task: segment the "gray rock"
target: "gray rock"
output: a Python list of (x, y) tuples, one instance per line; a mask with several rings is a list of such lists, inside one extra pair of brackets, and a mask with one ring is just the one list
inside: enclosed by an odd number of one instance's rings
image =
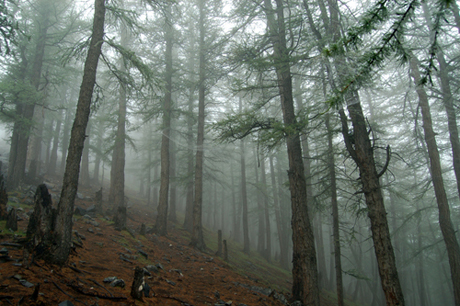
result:
[(64, 301), (57, 305), (60, 306), (73, 306), (75, 305), (71, 303), (71, 302), (67, 300), (65, 301)]
[(159, 270), (157, 266), (155, 265), (149, 265), (145, 267), (147, 268), (146, 269), (151, 272), (158, 273), (159, 273)]
[(87, 231), (94, 234), (94, 230), (92, 228), (88, 228)]
[(110, 286), (115, 287), (119, 287), (123, 288), (125, 287), (125, 283), (124, 280), (120, 279), (117, 279), (110, 283)]
[(9, 252), (7, 248), (3, 248), (1, 249), (0, 250), (0, 254), (7, 255), (8, 253)]
[(167, 279), (166, 278), (166, 282), (171, 285), (174, 286), (176, 285), (176, 283)]
[(74, 214), (77, 215), (84, 216), (86, 214), (86, 210), (84, 208), (80, 207), (77, 206), (74, 211)]
[(110, 283), (118, 279), (117, 278), (116, 276), (111, 276), (113, 277), (107, 277), (102, 281), (105, 283)]
[(76, 195), (78, 199), (82, 200), (84, 198), (83, 194), (82, 194), (79, 192), (77, 192), (77, 195)]
[(9, 202), (15, 203), (19, 203), (20, 202), (18, 198), (14, 197), (10, 197), (8, 198)]
[(22, 285), (28, 288), (30, 288), (34, 287), (34, 284), (31, 283), (26, 280), (22, 279), (20, 280), (19, 280)]
[(290, 306), (303, 306), (303, 303), (300, 301), (296, 301), (292, 303), (291, 302)]
[(17, 280), (21, 280), (22, 278), (22, 276), (18, 274), (16, 274), (12, 277)]
[(148, 254), (142, 250), (140, 248), (138, 251), (141, 255), (147, 259), (148, 259)]
[(161, 263), (157, 263), (156, 266), (158, 269), (164, 270), (163, 265)]

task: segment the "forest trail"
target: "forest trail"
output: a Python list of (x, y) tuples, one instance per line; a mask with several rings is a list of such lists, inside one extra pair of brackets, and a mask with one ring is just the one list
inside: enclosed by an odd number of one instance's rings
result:
[[(94, 217), (74, 215), (74, 241), (78, 240), (75, 230), (81, 238), (82, 246), (73, 250), (67, 264), (63, 268), (46, 264), (39, 260), (28, 269), (22, 266), (23, 249), (9, 245), (23, 236), (27, 228), (27, 213), (33, 208), (29, 190), (27, 194), (10, 193), (10, 198), (19, 203), (9, 202), (8, 204), (19, 209), (18, 231), (14, 233), (5, 228), (5, 221), (0, 222), (0, 248), (2, 253), (0, 267), (0, 302), (6, 305), (56, 305), (68, 300), (74, 305), (270, 305), (286, 305), (283, 301), (284, 296), (288, 297), (291, 280), (289, 273), (262, 261), (259, 255), (248, 257), (242, 253), (241, 247), (229, 241), (229, 264), (214, 255), (217, 249), (217, 235), (205, 230), (206, 242), (210, 247), (204, 254), (187, 246), (190, 240), (189, 234), (179, 224), (170, 224), (168, 237), (160, 237), (154, 234), (139, 235), (139, 229), (143, 223), (149, 228), (154, 222), (154, 209), (133, 198), (129, 200), (128, 219), (128, 231), (116, 231), (113, 226), (113, 222), (100, 215)], [(150, 288), (149, 296), (143, 298), (143, 303), (134, 300), (129, 296), (136, 266), (147, 268), (151, 275), (146, 275), (145, 280)], [(90, 199), (95, 195), (93, 190), (80, 188), (80, 199), (76, 198), (76, 207), (86, 209), (95, 203)], [(103, 282), (111, 276), (124, 281), (125, 287), (113, 287), (114, 283)], [(50, 183), (53, 200), (59, 191), (58, 187)], [(33, 301), (33, 293), (39, 284), (38, 297)], [(334, 305), (324, 300), (323, 305)]]

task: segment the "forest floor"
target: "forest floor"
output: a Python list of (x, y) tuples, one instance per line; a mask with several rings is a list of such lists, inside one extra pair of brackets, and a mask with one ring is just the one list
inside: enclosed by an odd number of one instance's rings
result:
[[(128, 231), (116, 231), (113, 226), (113, 222), (100, 215), (93, 217), (74, 215), (73, 231), (78, 231), (82, 244), (72, 252), (66, 265), (62, 267), (47, 264), (40, 260), (26, 268), (22, 264), (23, 250), (13, 245), (18, 238), (24, 237), (28, 222), (27, 212), (33, 209), (30, 199), (31, 191), (27, 193), (11, 193), (9, 197), (16, 201), (8, 204), (19, 209), (18, 231), (14, 233), (5, 228), (5, 221), (0, 222), (0, 305), (57, 305), (65, 301), (73, 303), (64, 305), (222, 305), (287, 305), (288, 293), (292, 284), (290, 273), (274, 265), (268, 263), (254, 251), (250, 256), (243, 254), (239, 245), (229, 241), (229, 261), (225, 262), (215, 255), (217, 248), (217, 235), (205, 229), (206, 243), (208, 247), (207, 252), (200, 252), (188, 246), (190, 234), (179, 225), (169, 222), (168, 237), (160, 237), (153, 234), (140, 235), (138, 230), (143, 223), (151, 227), (155, 221), (154, 209), (146, 206), (145, 202), (130, 197), (128, 213)], [(136, 301), (130, 295), (135, 266), (145, 267), (151, 275), (145, 275), (145, 281), (151, 289), (147, 297), (143, 297), (143, 301)], [(92, 200), (95, 190), (80, 188), (80, 199), (76, 199), (75, 206), (85, 209), (94, 204)], [(124, 280), (125, 287), (113, 287), (114, 283), (104, 282), (109, 276)], [(49, 190), (54, 200), (59, 191), (58, 184)], [(332, 301), (324, 296), (321, 305), (335, 305)]]

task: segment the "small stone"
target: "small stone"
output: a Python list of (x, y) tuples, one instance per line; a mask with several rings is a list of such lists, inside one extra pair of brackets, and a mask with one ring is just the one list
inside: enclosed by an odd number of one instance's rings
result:
[(111, 276), (113, 277), (108, 277), (103, 280), (104, 283), (110, 283), (118, 279), (117, 278), (116, 276)]
[(87, 231), (94, 234), (94, 230), (92, 228), (88, 228)]
[(147, 259), (148, 259), (148, 254), (142, 250), (140, 248), (138, 251), (141, 255)]
[(22, 278), (22, 276), (18, 274), (16, 274), (12, 277), (17, 280), (21, 280)]
[(8, 253), (9, 252), (7, 248), (3, 248), (1, 249), (0, 250), (0, 254), (7, 255)]
[(76, 215), (83, 216), (86, 214), (86, 210), (84, 208), (80, 207), (77, 206), (74, 211), (75, 216)]
[(120, 279), (117, 279), (115, 280), (109, 284), (113, 287), (119, 287), (123, 288), (125, 287), (125, 283), (124, 280)]
[(64, 301), (57, 305), (60, 306), (73, 306), (75, 305), (71, 303), (71, 302), (67, 300), (65, 301)]
[(163, 265), (161, 263), (157, 263), (156, 266), (158, 269), (164, 270)]
[(176, 285), (176, 283), (167, 279), (166, 278), (166, 282), (171, 285), (174, 286)]
[(28, 288), (30, 288), (34, 287), (34, 284), (31, 283), (23, 279), (22, 279), (20, 280), (19, 280), (22, 285)]
[(146, 266), (146, 268), (147, 270), (155, 273), (159, 273), (159, 270), (157, 266), (153, 265), (150, 265)]

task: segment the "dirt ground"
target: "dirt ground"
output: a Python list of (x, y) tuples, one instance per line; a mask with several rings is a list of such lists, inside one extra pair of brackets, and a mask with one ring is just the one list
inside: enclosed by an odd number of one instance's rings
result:
[[(283, 305), (277, 293), (283, 293), (288, 299), (288, 293), (268, 290), (268, 288), (288, 288), (290, 280), (283, 275), (276, 277), (276, 271), (266, 271), (275, 274), (276, 284), (269, 284), (250, 276), (250, 273), (238, 274), (234, 266), (215, 256), (215, 250), (208, 250), (205, 254), (188, 247), (189, 235), (179, 224), (170, 224), (168, 237), (159, 237), (154, 234), (139, 235), (136, 231), (135, 238), (127, 231), (116, 232), (111, 222), (100, 215), (93, 220), (83, 217), (75, 217), (74, 230), (84, 237), (82, 247), (76, 247), (70, 256), (67, 264), (62, 267), (47, 264), (40, 260), (28, 268), (22, 266), (23, 250), (3, 243), (14, 243), (14, 236), (4, 228), (0, 234), (0, 249), (4, 248), (8, 249), (8, 256), (4, 255), (0, 264), (0, 304), (5, 305), (57, 305), (65, 300), (75, 305)], [(130, 295), (135, 266), (144, 267), (149, 266), (156, 266), (158, 271), (150, 271), (151, 275), (145, 275), (145, 281), (150, 288), (149, 294), (140, 301), (134, 300)], [(133, 230), (139, 229), (142, 223), (152, 227), (155, 220), (153, 209), (139, 203), (132, 203), (129, 209), (128, 227)], [(125, 280), (125, 287), (113, 287), (103, 280), (109, 277)], [(86, 208), (93, 203), (89, 200), (85, 201), (77, 199), (75, 205)], [(20, 229), (25, 233), (28, 220), (18, 221)], [(333, 305), (324, 301), (326, 305)]]

